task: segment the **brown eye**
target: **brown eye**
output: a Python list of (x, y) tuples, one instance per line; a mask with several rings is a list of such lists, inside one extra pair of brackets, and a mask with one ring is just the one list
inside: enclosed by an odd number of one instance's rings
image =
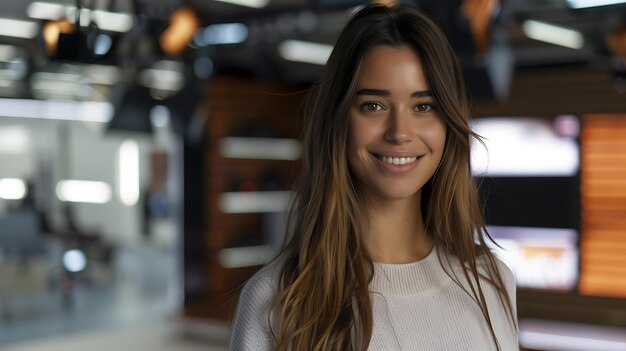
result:
[(434, 108), (431, 104), (425, 103), (421, 103), (423, 104), (418, 104), (415, 109), (420, 112), (431, 112)]
[(369, 112), (373, 112), (378, 111), (383, 109), (381, 105), (377, 103), (369, 102), (368, 103), (364, 103), (362, 106), (362, 109)]

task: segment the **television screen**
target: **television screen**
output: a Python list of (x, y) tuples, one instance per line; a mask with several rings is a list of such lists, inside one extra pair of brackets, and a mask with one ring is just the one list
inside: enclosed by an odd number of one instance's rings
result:
[(578, 235), (576, 230), (568, 229), (516, 227), (488, 226), (487, 230), (502, 248), (494, 247), (494, 251), (501, 260), (508, 264), (516, 277), (517, 285), (521, 287), (528, 288), (568, 291), (576, 288), (578, 277)]
[(494, 248), (494, 252), (511, 267), (516, 277), (519, 287), (565, 291), (575, 289), (578, 281), (579, 259), (578, 247), (580, 224), (580, 169), (579, 122), (575, 116), (565, 115), (553, 119), (522, 117), (495, 117), (475, 119), (472, 124), (473, 130), (482, 137), (484, 145), (474, 139), (472, 147), (472, 172), (476, 178), (489, 232), (503, 249)]
[(579, 122), (575, 116), (565, 115), (556, 117), (553, 121), (541, 118), (517, 117), (498, 117), (480, 118), (472, 120), (472, 130), (482, 137), (483, 145), (476, 140), (472, 140), (472, 173), (477, 176), (502, 177), (569, 177), (576, 176), (579, 171), (580, 157), (578, 137), (579, 131)]

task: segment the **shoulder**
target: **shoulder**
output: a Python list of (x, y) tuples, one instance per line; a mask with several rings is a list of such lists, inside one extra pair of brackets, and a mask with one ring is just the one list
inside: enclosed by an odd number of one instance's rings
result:
[[(501, 313), (498, 313), (492, 317), (499, 339), (503, 344), (501, 345), (510, 345), (511, 349), (518, 349), (519, 342), (518, 337), (519, 332), (517, 324), (517, 289), (516, 280), (513, 271), (506, 262), (494, 254), (495, 261), (504, 285), (505, 293), (510, 301), (510, 310), (507, 306), (507, 303), (503, 299), (498, 299), (501, 304)], [(504, 346), (508, 349), (508, 346)]]
[[(516, 308), (517, 301), (516, 297), (517, 293), (517, 289), (515, 276), (512, 270), (509, 265), (495, 254), (493, 254), (494, 259), (499, 273), (502, 279), (503, 287), (508, 298), (511, 304), (510, 306), (511, 308), (510, 312), (515, 320), (517, 319), (517, 306)], [(502, 299), (498, 299), (502, 305), (502, 310), (504, 314), (508, 315), (506, 304)], [(518, 327), (512, 326), (514, 330)], [(504, 320), (508, 321), (508, 318)], [(502, 297), (504, 295), (499, 295)]]
[[(492, 250), (490, 253), (495, 263), (495, 267), (497, 271), (500, 275), (503, 281), (504, 287), (509, 293), (516, 289), (516, 280), (513, 272), (511, 268), (508, 263), (507, 263), (494, 252)], [(483, 254), (478, 257), (478, 264), (479, 272), (484, 275), (490, 278), (493, 278), (492, 274), (489, 274), (488, 263), (488, 259), (487, 254)]]
[(272, 263), (269, 265), (264, 267), (255, 274), (247, 281), (242, 290), (239, 301), (239, 305), (250, 303), (260, 303), (272, 299), (278, 290), (278, 282), (279, 268), (277, 264)]
[(502, 280), (504, 292), (499, 292), (493, 282), (495, 278), (486, 267), (487, 263), (487, 257), (483, 254), (479, 261), (481, 274), (487, 277), (490, 282), (485, 284), (485, 298), (490, 310), (490, 318), (499, 341), (505, 350), (513, 349), (517, 350), (518, 340), (517, 317), (516, 280), (513, 271), (505, 261), (492, 252), (496, 268)]
[(516, 314), (516, 295), (517, 288), (516, 279), (514, 274), (512, 270), (507, 263), (494, 254), (495, 261), (504, 285), (504, 289), (505, 289), (511, 303), (513, 311), (512, 312)]
[(247, 281), (242, 290), (240, 295), (235, 318), (232, 329), (230, 350), (269, 350), (273, 348), (274, 339), (270, 325), (270, 308), (274, 298), (279, 290), (278, 283), (279, 266), (275, 263), (271, 264), (263, 268)]
[[(512, 350), (517, 349), (517, 329), (516, 286), (515, 277), (512, 271), (504, 261), (491, 252), (491, 256), (495, 265), (490, 265), (489, 253), (484, 253), (476, 257), (476, 265), (479, 275), (479, 283), (483, 290), (485, 301), (489, 310), (490, 320), (499, 341), (505, 350)], [(462, 265), (458, 258), (453, 256), (451, 260), (453, 264), (453, 272), (464, 290), (469, 293), (474, 285), (470, 278), (465, 276), (462, 271)], [(500, 291), (494, 283), (494, 274), (499, 274), (502, 280), (504, 292)], [(510, 302), (510, 309), (506, 301), (507, 297)], [(479, 300), (473, 299), (475, 303)], [(469, 268), (467, 263), (464, 265)]]
[[(493, 252), (490, 253), (493, 258), (495, 264), (495, 268), (499, 274), (502, 279), (503, 286), (510, 298), (514, 298), (516, 289), (516, 279), (512, 270), (508, 264)], [(495, 279), (494, 275), (489, 272), (493, 272), (487, 267), (489, 266), (488, 262), (489, 260), (486, 254), (483, 253), (482, 255), (478, 256), (477, 261), (478, 268), (480, 275), (489, 280)]]
[[(502, 279), (503, 287), (514, 305), (515, 304), (516, 292), (516, 280), (512, 270), (505, 262), (492, 252), (489, 253), (493, 259), (495, 266), (493, 266)], [(484, 253), (476, 257), (476, 264), (480, 279), (480, 284), (488, 288), (488, 290), (495, 290), (493, 283), (495, 278), (493, 269), (490, 268), (490, 260), (487, 253)], [(448, 254), (448, 256), (452, 265), (454, 275), (463, 282), (464, 285), (471, 285), (464, 276), (462, 269), (463, 264), (460, 261), (456, 256)], [(465, 267), (469, 268), (469, 266), (466, 262)]]
[(512, 270), (509, 265), (500, 258), (498, 256), (494, 255), (497, 267), (502, 277), (505, 286), (507, 290), (515, 290), (516, 286), (516, 280)]

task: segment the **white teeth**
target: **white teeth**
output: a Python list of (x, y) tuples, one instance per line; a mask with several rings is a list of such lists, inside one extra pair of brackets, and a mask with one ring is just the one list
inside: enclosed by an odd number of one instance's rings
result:
[(403, 165), (412, 163), (416, 161), (418, 157), (399, 157), (401, 158), (395, 157), (383, 156), (379, 156), (380, 160), (386, 163), (397, 165)]

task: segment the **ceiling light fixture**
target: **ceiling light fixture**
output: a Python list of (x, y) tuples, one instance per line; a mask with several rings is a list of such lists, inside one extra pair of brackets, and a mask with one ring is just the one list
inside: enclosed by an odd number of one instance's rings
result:
[(621, 4), (626, 3), (626, 1), (622, 0), (567, 0), (567, 2), (571, 8), (577, 9), (604, 6)]
[[(118, 32), (128, 32), (133, 26), (134, 22), (134, 18), (132, 15), (124, 13), (117, 13), (99, 10), (93, 10), (90, 14), (97, 25), (99, 29), (104, 30)], [(83, 15), (82, 11), (90, 11), (82, 8), (81, 13), (81, 19)]]
[(95, 102), (91, 101), (87, 102), (53, 101), (36, 100), (30, 99), (22, 99), (0, 98), (0, 117), (27, 118), (36, 118), (56, 120), (68, 120), (107, 123), (111, 120), (113, 113), (113, 108), (111, 104), (106, 102)]
[(31, 18), (37, 19), (58, 20), (64, 17), (65, 13), (66, 6), (60, 4), (44, 2), (36, 1), (29, 4), (26, 11), (27, 15)]
[(85, 253), (79, 249), (71, 249), (64, 252), (62, 260), (64, 268), (68, 271), (73, 273), (77, 273), (85, 269), (87, 265), (87, 261)]
[(547, 23), (534, 20), (525, 20), (522, 26), (524, 34), (529, 38), (557, 45), (574, 49), (581, 49), (584, 44), (584, 39), (582, 34), (575, 30)]
[(256, 8), (261, 8), (265, 7), (269, 4), (269, 0), (214, 0), (217, 1), (232, 4), (242, 6)]
[(140, 189), (139, 151), (139, 147), (136, 141), (129, 139), (123, 142), (120, 146), (118, 156), (118, 165), (119, 197), (122, 203), (128, 206), (134, 206), (138, 201), (140, 193)]
[(248, 36), (248, 29), (246, 25), (241, 23), (225, 23), (212, 25), (197, 31), (194, 35), (194, 43), (201, 47), (210, 45), (231, 44), (238, 44), (244, 42)]
[(25, 181), (21, 179), (13, 178), (4, 178), (0, 180), (0, 198), (10, 200), (18, 200), (24, 198), (28, 192), (28, 188)]
[(280, 56), (285, 59), (291, 61), (309, 63), (320, 65), (324, 65), (327, 61), (334, 47), (330, 45), (294, 40), (286, 40), (281, 43), (278, 48)]
[[(80, 13), (80, 26), (88, 26), (92, 20), (101, 30), (117, 32), (126, 32), (130, 30), (134, 23), (134, 18), (131, 14), (81, 8)], [(30, 18), (53, 21), (66, 20), (72, 23), (76, 20), (76, 7), (37, 1), (30, 4), (27, 8), (27, 14)]]
[(56, 190), (57, 197), (64, 202), (75, 202), (88, 203), (103, 204), (109, 202), (112, 196), (112, 191), (110, 185), (104, 182), (98, 181), (72, 180), (62, 180), (57, 183)]
[(0, 154), (7, 155), (21, 155), (31, 153), (31, 138), (28, 128), (22, 125), (8, 125), (0, 128)]
[(34, 38), (37, 34), (39, 30), (39, 26), (37, 23), (30, 21), (19, 20), (3, 18), (0, 18), (0, 36), (15, 37), (17, 38), (30, 39)]

